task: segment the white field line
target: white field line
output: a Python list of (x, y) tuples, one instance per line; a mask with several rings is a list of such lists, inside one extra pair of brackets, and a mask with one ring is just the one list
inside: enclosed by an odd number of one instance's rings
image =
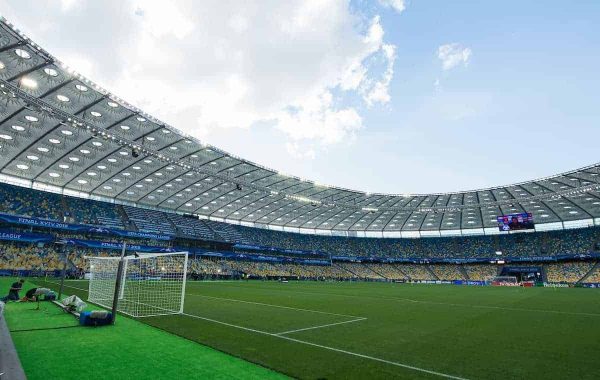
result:
[(204, 317), (186, 313), (183, 313), (183, 315), (193, 318), (205, 320), (211, 322), (263, 335), (271, 336), (293, 342), (316, 347), (353, 356), (375, 361), (387, 364), (433, 375), (445, 378), (461, 380), (468, 380), (465, 378), (451, 375), (413, 366), (406, 364), (387, 360), (371, 356), (349, 351), (323, 345), (293, 338), (275, 333), (271, 333), (264, 331), (241, 326)]
[(236, 299), (227, 298), (210, 296), (192, 293), (187, 293), (186, 296), (193, 296), (227, 301), (258, 305), (263, 306), (301, 311), (321, 314), (354, 318), (352, 319), (367, 318), (352, 315), (335, 313), (317, 310), (310, 309), (298, 308), (287, 306), (277, 305), (258, 302), (248, 301)]
[[(456, 307), (464, 307), (510, 311), (528, 312), (584, 316), (600, 317), (600, 313), (573, 312), (552, 310), (506, 307), (497, 306), (479, 305), (462, 304), (420, 300), (406, 298), (369, 296), (372, 298), (400, 302), (407, 302), (425, 304), (442, 305)], [(332, 313), (307, 309), (298, 309), (279, 305), (275, 305), (239, 300), (201, 295), (192, 293), (187, 294), (188, 295), (219, 299), (245, 303), (249, 303), (282, 308), (287, 308), (291, 309), (309, 311), (319, 313), (357, 318), (361, 318), (361, 317), (349, 315)], [(333, 296), (353, 298), (364, 298), (364, 296), (339, 294), (337, 293), (324, 293), (316, 292), (296, 291), (300, 294), (308, 294), (326, 296)], [(63, 286), (67, 287), (87, 291), (87, 289), (65, 285)], [(59, 283), (48, 281), (47, 282), (59, 285)], [(285, 290), (289, 292), (294, 290)]]
[(276, 333), (275, 335), (283, 335), (298, 332), (310, 330), (323, 328), (328, 327), (345, 324), (357, 322), (366, 320), (368, 318), (359, 318), (351, 320), (333, 323), (303, 328)]
[(543, 313), (582, 316), (600, 317), (600, 313), (573, 312), (565, 311), (538, 309), (533, 309), (485, 305), (477, 305), (467, 304), (451, 303), (422, 300), (417, 300), (408, 298), (396, 297), (369, 296), (332, 293), (327, 293), (303, 291), (296, 291), (292, 289), (275, 289), (284, 292), (291, 292), (299, 294), (304, 294), (326, 296), (333, 296), (351, 298), (367, 298), (385, 300), (400, 302), (408, 302), (422, 304), (442, 305), (456, 307), (499, 310), (525, 312)]
[[(528, 312), (584, 316), (600, 317), (600, 313), (573, 312), (552, 310), (506, 307), (497, 306), (477, 305), (450, 303), (431, 301), (408, 299), (410, 298), (385, 297), (369, 296), (372, 298), (400, 302), (407, 302), (424, 304), (443, 305), (455, 307), (464, 307), (510, 311)], [(188, 295), (219, 299), (239, 302), (250, 303), (268, 306), (308, 311), (319, 313), (357, 318), (362, 318), (357, 316), (338, 314), (326, 312), (307, 309), (297, 309), (290, 307), (260, 303), (248, 301), (230, 299), (226, 298), (214, 297), (188, 293)], [(325, 296), (333, 296), (355, 298), (364, 298), (364, 296), (339, 294), (335, 293), (324, 293), (316, 292), (296, 291), (300, 294), (309, 294)], [(86, 291), (87, 289), (65, 285), (63, 286)], [(47, 282), (61, 285), (58, 283), (48, 281)], [(294, 290), (285, 290), (289, 292)]]
[[(301, 329), (279, 333), (272, 333), (264, 331), (241, 326), (208, 318), (186, 313), (182, 313), (182, 315), (207, 321), (259, 334), (266, 335), (298, 343), (328, 350), (383, 363), (416, 371), (433, 375), (440, 377), (459, 380), (468, 380), (465, 378), (451, 375), (439, 372), (417, 367), (402, 363), (387, 360), (371, 356), (310, 342), (289, 337), (281, 334), (286, 334), (311, 329), (331, 326), (344, 323), (356, 322), (367, 319), (363, 317), (357, 317), (353, 320), (334, 324), (330, 324), (326, 326), (316, 326), (311, 328)], [(291, 307), (253, 302), (215, 297), (206, 296), (191, 294), (197, 296), (214, 298), (227, 300), (235, 302), (249, 303), (273, 307), (277, 307), (296, 310), (300, 310), (339, 316), (348, 316), (350, 315), (339, 314), (313, 310), (307, 309), (300, 309)], [(88, 290), (83, 288), (68, 286), (71, 288), (82, 290)]]

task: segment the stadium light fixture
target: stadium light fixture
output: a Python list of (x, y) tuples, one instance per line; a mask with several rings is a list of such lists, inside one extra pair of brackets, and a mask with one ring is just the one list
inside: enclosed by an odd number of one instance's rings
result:
[(34, 80), (28, 77), (22, 77), (20, 81), (20, 84), (25, 87), (32, 89), (34, 89), (38, 87), (38, 83)]

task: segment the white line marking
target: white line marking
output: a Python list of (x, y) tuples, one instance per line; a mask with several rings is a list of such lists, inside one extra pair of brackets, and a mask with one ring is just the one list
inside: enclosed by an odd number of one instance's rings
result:
[[(62, 285), (65, 287), (81, 290), (88, 292), (88, 289), (86, 289), (78, 287), (68, 285), (64, 284)], [(60, 286), (60, 283), (49, 281), (47, 280), (43, 281), (49, 283), (54, 284)]]
[(400, 302), (407, 302), (425, 304), (443, 305), (457, 307), (488, 309), (512, 311), (543, 313), (569, 315), (583, 316), (600, 317), (600, 313), (575, 312), (551, 310), (539, 309), (533, 309), (483, 305), (462, 304), (431, 301), (420, 300), (398, 297), (387, 297), (367, 295), (357, 295), (333, 293), (328, 293), (304, 291), (299, 291), (292, 289), (278, 289), (272, 288), (272, 290), (301, 294), (305, 294), (325, 296), (332, 296), (354, 298), (362, 298), (360, 299), (368, 298), (386, 300)]
[[(511, 311), (515, 311), (571, 315), (583, 316), (600, 317), (599, 313), (574, 312), (551, 310), (504, 307), (499, 306), (477, 305), (462, 304), (417, 300), (407, 298), (389, 297), (365, 296), (339, 294), (335, 293), (305, 292), (307, 291), (295, 291), (291, 289), (286, 289), (283, 291), (289, 291), (296, 292), (300, 294), (312, 294), (324, 296), (332, 296), (358, 298), (370, 297), (370, 298), (402, 302), (408, 302), (424, 304), (428, 304), (443, 305), (457, 307), (465, 307)], [(208, 296), (191, 293), (187, 294), (189, 295), (240, 302), (263, 305), (268, 306), (301, 310), (333, 315), (346, 316), (356, 318), (361, 318), (361, 317), (349, 315), (331, 313), (307, 309), (299, 309), (291, 307), (259, 303), (255, 302)], [(65, 285), (63, 286), (86, 291), (88, 290), (86, 289)], [(47, 282), (59, 285), (60, 284), (49, 281), (45, 281)]]
[(322, 314), (354, 318), (365, 318), (359, 316), (344, 314), (335, 313), (317, 310), (298, 308), (287, 306), (277, 305), (258, 302), (248, 301), (236, 299), (227, 298), (210, 296), (192, 293), (187, 293), (187, 295), (212, 299), (224, 300), (234, 302), (244, 303), (265, 306), (286, 309)]
[[(324, 296), (332, 296), (358, 298), (370, 297), (370, 298), (402, 302), (407, 302), (425, 304), (443, 305), (457, 307), (467, 307), (483, 309), (489, 309), (511, 311), (533, 312), (540, 313), (585, 316), (600, 317), (599, 313), (574, 312), (551, 310), (506, 307), (496, 306), (448, 303), (431, 301), (417, 300), (407, 298), (389, 297), (365, 296), (339, 294), (335, 293), (305, 292), (307, 291), (295, 291), (291, 289), (286, 289), (282, 291), (290, 291), (302, 294), (312, 294)], [(333, 315), (346, 316), (356, 318), (361, 318), (361, 317), (349, 315), (331, 313), (307, 309), (300, 309), (277, 305), (266, 304), (255, 302), (208, 296), (190, 293), (188, 295), (227, 300), (237, 302), (256, 304), (275, 307), (292, 309), (297, 310), (301, 310)], [(86, 291), (88, 290), (86, 289), (65, 285), (63, 286)], [(49, 281), (45, 281), (47, 282), (59, 285), (60, 284)]]
[(283, 335), (298, 332), (310, 330), (323, 328), (333, 326), (345, 324), (357, 322), (366, 320), (368, 318), (359, 318), (351, 320), (333, 323), (316, 326), (309, 327), (286, 331), (274, 334), (277, 335)]
[(208, 318), (186, 313), (182, 313), (182, 315), (224, 325), (235, 328), (260, 334), (274, 337), (302, 344), (316, 347), (328, 350), (345, 354), (379, 362), (416, 371), (426, 373), (445, 378), (460, 380), (468, 380), (465, 378), (451, 375), (426, 369), (417, 367), (402, 363), (387, 360), (371, 356), (322, 345), (277, 334), (250, 328), (232, 324)]
[[(451, 375), (422, 368), (417, 367), (402, 363), (387, 360), (371, 356), (322, 345), (315, 343), (292, 338), (284, 335), (289, 333), (311, 329), (336, 325), (338, 324), (356, 322), (367, 318), (351, 316), (357, 318), (355, 320), (303, 329), (294, 330), (281, 333), (272, 333), (264, 331), (241, 326), (187, 313), (182, 313), (181, 315), (204, 320), (215, 323), (264, 335), (271, 336), (298, 343), (362, 358), (412, 370), (429, 374), (445, 378), (460, 380), (468, 380), (465, 378)], [(255, 304), (266, 306), (305, 311), (340, 316), (350, 316), (350, 315), (339, 314), (307, 309), (303, 309), (284, 306), (232, 299), (218, 297), (206, 296), (191, 293), (190, 295), (210, 298), (221, 299), (236, 302)], [(86, 290), (86, 289), (70, 286), (69, 287), (81, 290)]]

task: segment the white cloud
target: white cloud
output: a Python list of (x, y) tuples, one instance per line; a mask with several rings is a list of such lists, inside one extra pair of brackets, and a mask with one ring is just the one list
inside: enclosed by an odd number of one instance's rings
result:
[(449, 70), (461, 64), (467, 66), (469, 62), (472, 52), (470, 48), (463, 46), (457, 43), (452, 43), (439, 46), (437, 53), (438, 57), (442, 62), (442, 66), (444, 70)]
[(362, 119), (355, 108), (336, 108), (333, 104), (333, 95), (329, 92), (324, 92), (315, 95), (313, 98), (305, 100), (302, 105), (287, 112), (281, 112), (277, 117), (277, 129), (287, 134), (294, 142), (311, 140), (315, 140), (324, 145), (335, 144), (355, 135), (355, 132), (363, 128)]
[(384, 6), (387, 7), (394, 9), (396, 12), (400, 13), (404, 11), (405, 9), (405, 1), (403, 0), (379, 0), (379, 3)]
[[(185, 8), (170, 10), (169, 20), (157, 30), (154, 21), (159, 11), (143, 2), (135, 3), (136, 14), (141, 18), (126, 50), (132, 55), (124, 57), (125, 63), (115, 84), (117, 92), (127, 99), (134, 99), (141, 107), (156, 111), (160, 117), (191, 134), (210, 139), (211, 133), (219, 128), (248, 128), (257, 122), (268, 121), (287, 136), (288, 151), (295, 157), (314, 158), (318, 149), (352, 139), (363, 126), (359, 108), (339, 106), (334, 90), (352, 91), (361, 96), (368, 105), (389, 102), (388, 86), (393, 76), (394, 46), (383, 43), (384, 32), (378, 16), (366, 21), (362, 16), (350, 13), (346, 3), (316, 1), (311, 2), (273, 2), (271, 13), (263, 11), (263, 4), (248, 2), (243, 9), (233, 9), (220, 3), (207, 7), (201, 13)], [(365, 62), (374, 57), (380, 57), (385, 62), (383, 71), (366, 66)], [(360, 30), (360, 24), (365, 25), (364, 34)], [(181, 29), (180, 24), (192, 26)], [(180, 42), (167, 38), (175, 36)]]
[(384, 104), (390, 102), (391, 98), (389, 91), (389, 84), (393, 78), (394, 70), (394, 65), (396, 57), (395, 46), (390, 44), (383, 44), (381, 50), (386, 67), (380, 79), (376, 81), (370, 86), (367, 83), (363, 89), (363, 98), (369, 107), (377, 103)]
[(149, 33), (156, 38), (168, 36), (182, 39), (189, 35), (194, 30), (194, 25), (192, 19), (186, 13), (184, 7), (170, 6), (165, 6), (164, 2), (156, 1), (134, 0), (130, 3), (135, 13), (141, 21), (141, 26), (145, 32)]
[[(76, 69), (128, 101), (184, 131), (210, 141), (211, 135), (222, 135), (222, 129), (246, 128), (265, 123), (284, 133), (282, 144), (296, 144), (296, 151), (313, 151), (307, 157), (314, 157), (321, 148), (353, 139), (355, 133), (363, 127), (361, 113), (363, 107), (390, 102), (388, 87), (393, 76), (395, 48), (384, 42), (384, 31), (379, 18), (354, 12), (348, 1), (311, 0), (223, 2), (218, 0), (206, 0), (200, 8), (194, 0), (180, 0), (165, 7), (163, 1), (137, 0), (115, 0), (102, 2), (101, 6), (93, 2), (77, 2), (78, 21), (90, 16), (103, 20), (103, 28), (82, 28), (81, 22), (69, 22), (59, 6), (37, 7), (34, 0), (24, 0), (18, 4), (28, 16), (26, 27), (32, 29), (32, 35), (43, 35), (35, 26), (48, 19), (56, 20), (53, 34), (43, 34), (55, 44), (38, 41), (59, 58), (63, 58)], [(362, 99), (363, 103), (343, 104), (347, 94)], [(69, 44), (62, 43), (68, 36)]]
[(61, 0), (60, 2), (61, 6), (61, 10), (64, 12), (66, 12), (72, 9), (77, 5), (78, 1), (79, 0)]
[(301, 144), (297, 142), (289, 142), (285, 144), (286, 148), (286, 151), (293, 157), (297, 159), (309, 159), (311, 160), (316, 158), (316, 154), (314, 149), (301, 146)]
[(74, 53), (72, 54), (68, 54), (61, 57), (62, 62), (66, 64), (71, 69), (81, 74), (90, 78), (94, 78), (95, 72), (94, 64), (91, 60), (86, 57)]

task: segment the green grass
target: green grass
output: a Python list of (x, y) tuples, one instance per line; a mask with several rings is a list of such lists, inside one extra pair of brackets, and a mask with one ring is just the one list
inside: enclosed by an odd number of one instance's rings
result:
[[(294, 377), (311, 379), (382, 378), (440, 378), (440, 376), (419, 369), (470, 379), (514, 378), (519, 379), (597, 379), (600, 371), (600, 291), (595, 289), (518, 288), (472, 287), (379, 283), (256, 282), (187, 282), (185, 312), (202, 318), (181, 315), (141, 319), (145, 323)], [(172, 354), (175, 350), (165, 345), (147, 341), (156, 351)], [(277, 333), (329, 324), (336, 325), (279, 335)], [(68, 282), (68, 286), (87, 288), (86, 282)], [(366, 319), (344, 324), (334, 324), (351, 320), (357, 316)], [(102, 342), (104, 335), (100, 333), (91, 343)], [(83, 297), (86, 291), (67, 288)], [(132, 322), (122, 317), (123, 324)]]
[[(280, 374), (226, 354), (128, 318), (119, 318), (116, 325), (95, 328), (89, 327), (79, 327), (76, 319), (50, 303), (42, 302), (40, 310), (36, 310), (36, 303), (18, 303), (10, 302), (6, 307), (4, 314), (23, 367), (29, 379), (76, 379), (89, 378), (112, 379), (196, 379), (200, 378), (221, 379), (267, 379), (284, 378)], [(0, 289), (7, 289), (10, 285), (10, 280), (0, 278)], [(30, 282), (26, 282), (24, 290), (34, 285)]]

